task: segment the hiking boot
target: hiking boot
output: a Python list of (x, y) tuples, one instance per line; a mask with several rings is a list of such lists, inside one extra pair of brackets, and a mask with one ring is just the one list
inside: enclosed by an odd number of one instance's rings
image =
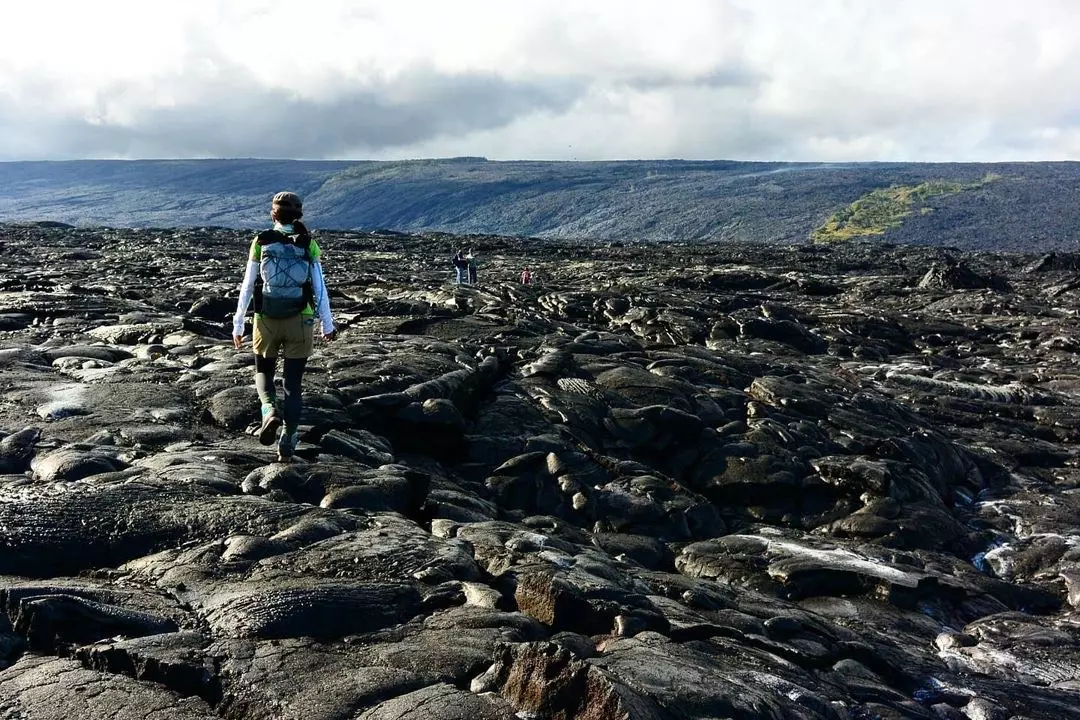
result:
[(289, 432), (286, 428), (283, 428), (277, 444), (278, 450), (278, 461), (287, 461), (292, 457), (298, 443), (298, 431)]
[(268, 404), (262, 406), (262, 422), (257, 434), (260, 444), (267, 446), (273, 444), (278, 431), (282, 424), (282, 422), (273, 404)]

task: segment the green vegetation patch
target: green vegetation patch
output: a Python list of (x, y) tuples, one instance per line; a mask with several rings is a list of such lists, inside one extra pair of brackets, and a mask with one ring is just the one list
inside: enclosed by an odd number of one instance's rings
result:
[(915, 185), (897, 185), (873, 190), (832, 215), (825, 223), (811, 232), (810, 239), (816, 243), (836, 242), (860, 237), (884, 234), (887, 230), (901, 226), (904, 218), (916, 210), (922, 215), (933, 211), (921, 204), (933, 197), (955, 194), (979, 188), (1000, 178), (999, 174), (989, 174), (981, 180), (969, 183), (943, 180), (931, 180)]

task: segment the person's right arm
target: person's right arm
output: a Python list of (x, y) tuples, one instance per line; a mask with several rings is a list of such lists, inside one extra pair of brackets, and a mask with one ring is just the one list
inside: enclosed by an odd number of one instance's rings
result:
[(245, 327), (245, 318), (248, 307), (254, 295), (255, 282), (259, 272), (259, 263), (257, 257), (258, 249), (257, 242), (253, 241), (249, 256), (244, 278), (241, 284), (237, 307), (233, 320), (233, 338), (243, 338)]

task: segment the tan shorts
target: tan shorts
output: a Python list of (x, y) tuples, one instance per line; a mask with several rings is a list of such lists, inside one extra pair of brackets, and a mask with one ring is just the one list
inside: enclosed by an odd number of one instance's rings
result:
[(312, 354), (314, 321), (312, 316), (299, 315), (289, 318), (274, 319), (256, 315), (254, 320), (253, 347), (255, 353), (264, 357), (278, 357), (279, 354), (291, 359), (306, 358)]

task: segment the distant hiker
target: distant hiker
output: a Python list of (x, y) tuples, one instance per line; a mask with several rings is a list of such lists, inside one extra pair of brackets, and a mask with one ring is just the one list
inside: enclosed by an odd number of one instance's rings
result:
[[(254, 300), (253, 347), (255, 355), (255, 384), (261, 403), (261, 423), (257, 438), (263, 446), (272, 444), (279, 426), (282, 430), (277, 440), (279, 461), (291, 458), (298, 442), (298, 427), (302, 406), (302, 380), (307, 360), (313, 349), (314, 317), (320, 318), (322, 337), (331, 342), (336, 336), (320, 261), (321, 250), (300, 219), (303, 215), (301, 198), (292, 192), (279, 192), (273, 197), (271, 208), (272, 229), (260, 232), (251, 243), (247, 265), (233, 322), (233, 341), (236, 349), (241, 350), (248, 304)], [(284, 404), (278, 407), (274, 382), (278, 354), (283, 354)]]
[(459, 285), (466, 281), (467, 277), (469, 264), (462, 251), (459, 249), (453, 258), (452, 262), (455, 268), (456, 274), (456, 284)]
[(478, 262), (471, 252), (466, 256), (468, 272), (468, 280), (469, 284), (474, 285), (477, 283), (477, 272)]
[(520, 276), (520, 284), (527, 285), (532, 283), (532, 276), (530, 271), (528, 267), (525, 267)]

